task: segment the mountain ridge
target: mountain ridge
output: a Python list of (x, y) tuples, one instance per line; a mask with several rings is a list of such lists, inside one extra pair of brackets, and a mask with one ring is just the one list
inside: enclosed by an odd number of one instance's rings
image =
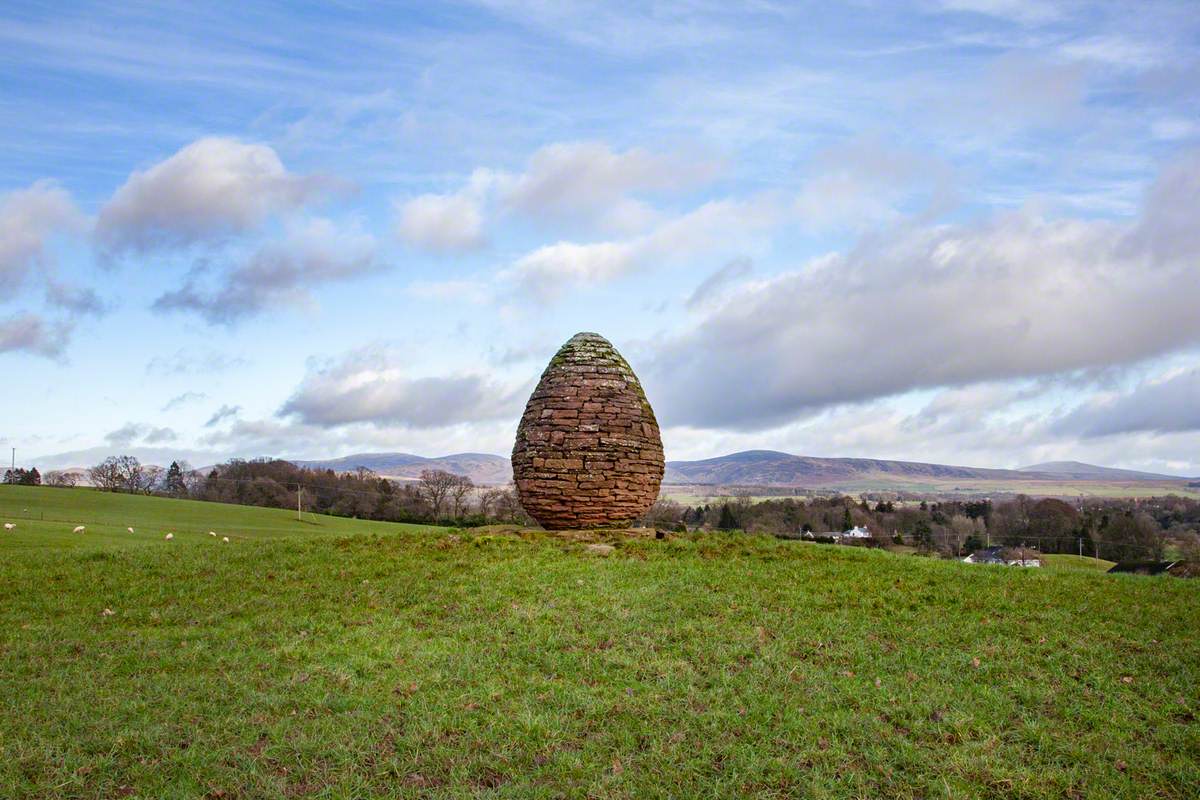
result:
[(1100, 466), (1076, 461), (1054, 461), (1017, 468), (1021, 472), (1048, 474), (1073, 479), (1150, 480), (1173, 480), (1186, 479), (1186, 477)]
[[(885, 459), (801, 456), (773, 450), (747, 450), (707, 459), (667, 461), (664, 483), (670, 485), (733, 485), (785, 487), (826, 486), (866, 481), (899, 482), (958, 480), (1012, 481), (1061, 480), (1183, 481), (1189, 478), (1105, 467), (1074, 462), (1055, 462), (1016, 469), (977, 467)], [(362, 453), (329, 460), (292, 461), (297, 465), (342, 471), (365, 467), (388, 477), (416, 480), (423, 469), (441, 469), (470, 477), (476, 483), (486, 485), (502, 484), (511, 481), (511, 467), (506, 457), (483, 453), (462, 453), (429, 458), (407, 453)]]
[(294, 465), (317, 469), (332, 469), (339, 472), (350, 471), (363, 467), (386, 477), (404, 480), (417, 480), (423, 470), (442, 470), (469, 477), (475, 484), (486, 485), (506, 484), (511, 481), (512, 475), (509, 459), (502, 456), (484, 453), (460, 453), (434, 457), (429, 457), (399, 452), (382, 453), (359, 453), (333, 459), (317, 460), (305, 460), (289, 459)]
[[(773, 450), (746, 450), (706, 459), (667, 461), (664, 483), (668, 485), (760, 486), (797, 488), (926, 483), (953, 480), (1009, 482), (1049, 481), (1174, 482), (1199, 480), (1194, 478), (1098, 466), (1075, 461), (1048, 462), (1012, 469), (977, 467), (885, 459), (801, 456)], [(439, 469), (466, 476), (479, 485), (505, 485), (513, 479), (508, 457), (488, 453), (466, 452), (431, 457), (402, 452), (364, 452), (328, 459), (285, 459), (298, 466), (347, 472), (364, 467), (382, 476), (402, 480), (417, 480), (424, 469)], [(86, 467), (101, 460), (110, 448), (95, 448), (33, 459), (30, 464), (42, 470)], [(129, 448), (129, 452), (147, 463), (167, 463), (180, 456), (194, 463), (209, 463), (213, 454), (158, 448)]]

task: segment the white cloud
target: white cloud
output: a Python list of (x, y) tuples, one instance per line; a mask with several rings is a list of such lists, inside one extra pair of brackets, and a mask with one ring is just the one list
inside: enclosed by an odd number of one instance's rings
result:
[(541, 247), (521, 257), (499, 275), (501, 279), (512, 282), (522, 290), (542, 300), (553, 300), (569, 287), (599, 284), (612, 281), (632, 272), (694, 256), (720, 257), (745, 246), (758, 233), (776, 224), (782, 216), (778, 203), (771, 196), (760, 196), (747, 201), (726, 200), (709, 202), (692, 211), (663, 223), (646, 234), (625, 240), (590, 243), (559, 242)]
[(58, 233), (79, 230), (83, 224), (83, 220), (69, 193), (51, 180), (39, 180), (27, 188), (0, 195), (0, 290), (11, 292), (18, 290), (33, 269), (46, 267), (49, 256), (47, 250), (51, 237)]
[(1039, 25), (1057, 21), (1065, 15), (1064, 3), (1047, 0), (939, 0), (940, 5), (944, 10), (956, 12), (969, 12), (993, 17), (1025, 25)]
[(241, 411), (241, 406), (224, 404), (220, 408), (216, 410), (204, 424), (204, 428), (212, 428), (217, 426), (228, 419), (236, 419)]
[(314, 219), (293, 226), (283, 241), (265, 244), (236, 268), (221, 276), (215, 289), (207, 290), (202, 287), (203, 267), (186, 277), (181, 287), (160, 296), (154, 303), (154, 308), (161, 311), (191, 311), (199, 314), (211, 323), (230, 325), (273, 306), (290, 303), (303, 304), (310, 300), (308, 289), (316, 285), (350, 279), (383, 269), (385, 265), (377, 259), (377, 245), (373, 236), (354, 229), (343, 230), (327, 219)]
[(965, 109), (962, 95), (950, 99), (965, 116), (978, 116), (982, 121), (1002, 129), (1057, 125), (1080, 115), (1087, 90), (1085, 66), (1078, 63), (1062, 63), (1028, 55), (1020, 52), (1012, 52), (997, 58), (986, 71), (977, 97), (969, 99), (970, 107)]
[(403, 426), (420, 429), (515, 417), (524, 398), (523, 387), (516, 390), (498, 385), (477, 374), (429, 377), (410, 377), (403, 372), (403, 355), (384, 347), (375, 346), (351, 351), (336, 359), (311, 365), (309, 373), (279, 411), (281, 417), (293, 417), (301, 423), (323, 427), (334, 427), (359, 423)]
[(689, 296), (685, 303), (686, 308), (693, 310), (704, 306), (724, 295), (725, 291), (739, 280), (745, 278), (753, 272), (753, 262), (746, 258), (737, 258), (730, 261), (704, 279)]
[(520, 174), (481, 168), (475, 170), (462, 188), (456, 192), (425, 194), (397, 203), (397, 235), (408, 244), (432, 252), (452, 253), (474, 250), (486, 245), (485, 218), (490, 207), (502, 214), (517, 214), (541, 226), (566, 226), (626, 235), (638, 233), (661, 221), (664, 216), (641, 197), (691, 189), (713, 179), (718, 167), (706, 159), (661, 155), (637, 147), (617, 152), (601, 141), (555, 143), (536, 150)]
[(937, 158), (922, 155), (894, 146), (875, 134), (856, 137), (824, 150), (815, 158), (812, 177), (803, 184), (796, 199), (795, 210), (802, 224), (811, 230), (842, 229), (861, 232), (900, 221), (913, 210), (928, 214), (944, 211), (956, 201), (955, 173), (950, 166)]
[(666, 4), (617, 4), (597, 0), (475, 0), (479, 5), (581, 46), (603, 51), (630, 54), (682, 48), (696, 48), (736, 36), (740, 31), (737, 11), (758, 15), (776, 16), (782, 7), (772, 3), (731, 6), (701, 2), (678, 2)]
[(158, 427), (142, 423), (129, 422), (104, 436), (109, 445), (115, 447), (127, 447), (137, 442), (148, 445), (160, 444), (177, 440), (178, 436), (174, 430), (168, 427)]
[(244, 143), (236, 139), (211, 137), (195, 141), (145, 171), (135, 171), (100, 211), (96, 226), (96, 238), (108, 252), (143, 251), (223, 237), (258, 229), (271, 215), (303, 207), (329, 182), (322, 178), (296, 175), (287, 171), (275, 151), (269, 145)]
[(1066, 415), (1055, 423), (1056, 432), (1089, 437), (1098, 437), (1135, 432), (1174, 433), (1189, 431), (1200, 431), (1200, 368), (1192, 368), (1143, 382), (1127, 392), (1094, 398)]
[(172, 397), (161, 409), (164, 413), (172, 411), (185, 405), (207, 399), (208, 395), (206, 393), (193, 391), (187, 391)]
[(483, 215), (479, 199), (469, 193), (441, 194), (427, 194), (416, 197), (400, 205), (398, 209), (397, 231), (401, 239), (413, 246), (430, 251), (446, 253), (470, 251), (482, 247), (486, 240), (483, 231)]
[(1166, 170), (1152, 189), (1139, 219), (1128, 223), (1042, 219), (1026, 211), (1001, 215), (978, 224), (907, 230), (747, 287), (726, 305), (706, 316), (694, 329), (653, 347), (652, 378), (663, 396), (666, 416), (685, 424), (753, 429), (770, 428), (807, 411), (839, 403), (868, 400), (914, 389), (1043, 375), (1135, 362), (1200, 343), (1200, 282), (1195, 281), (1200, 236), (1187, 226), (1176, 204), (1196, 193), (1200, 174), (1178, 166)]
[(190, 374), (207, 375), (223, 372), (246, 365), (247, 361), (242, 358), (213, 350), (200, 352), (185, 348), (181, 348), (168, 356), (154, 356), (147, 362), (145, 370), (148, 375), (159, 376), (169, 376)]
[(21, 313), (0, 320), (0, 353), (13, 352), (23, 352), (48, 358), (60, 358), (70, 336), (71, 326), (67, 323), (49, 323), (40, 316), (29, 313)]
[(531, 156), (524, 172), (501, 180), (502, 203), (534, 219), (573, 223), (591, 222), (613, 231), (630, 231), (642, 228), (657, 218), (656, 212), (631, 195), (681, 191), (709, 182), (716, 174), (716, 165), (703, 159), (661, 155), (636, 147), (617, 153), (604, 142), (568, 142), (549, 145), (538, 150)]
[(1118, 35), (1103, 35), (1068, 42), (1060, 48), (1062, 53), (1069, 58), (1125, 69), (1142, 70), (1159, 66), (1163, 62), (1164, 48), (1159, 44), (1152, 44), (1134, 40)]
[(47, 275), (46, 280), (46, 299), (49, 305), (64, 309), (78, 316), (89, 315), (101, 316), (109, 310), (109, 306), (101, 300), (98, 294), (93, 289), (61, 282)]

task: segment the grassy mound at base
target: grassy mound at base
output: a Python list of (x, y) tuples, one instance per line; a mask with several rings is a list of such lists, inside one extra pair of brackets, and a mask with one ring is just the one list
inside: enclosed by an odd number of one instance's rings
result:
[(253, 541), (221, 549), (190, 540), (163, 547), (8, 551), (0, 578), (0, 797), (464, 797), (688, 797), (693, 796), (828, 797), (1186, 797), (1200, 784), (1200, 637), (1200, 583), (1071, 572), (999, 569), (731, 534), (617, 541), (607, 557), (563, 539), (451, 533)]

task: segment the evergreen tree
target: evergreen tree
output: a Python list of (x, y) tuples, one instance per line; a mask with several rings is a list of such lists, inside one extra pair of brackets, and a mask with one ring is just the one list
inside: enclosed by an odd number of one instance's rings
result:
[(182, 470), (177, 461), (172, 461), (167, 471), (165, 481), (165, 488), (168, 494), (175, 496), (180, 496), (186, 493), (186, 487), (183, 476)]
[(845, 507), (844, 512), (842, 526), (842, 531), (848, 531), (854, 527), (849, 507)]
[(38, 486), (42, 484), (42, 479), (40, 474), (36, 467), (33, 467), (28, 474), (28, 485)]
[(719, 520), (717, 526), (719, 530), (732, 530), (738, 527), (738, 524), (729, 505), (724, 503), (721, 508)]
[(917, 521), (914, 530), (914, 537), (919, 546), (927, 547), (932, 545), (932, 529), (930, 523), (926, 520), (922, 519)]

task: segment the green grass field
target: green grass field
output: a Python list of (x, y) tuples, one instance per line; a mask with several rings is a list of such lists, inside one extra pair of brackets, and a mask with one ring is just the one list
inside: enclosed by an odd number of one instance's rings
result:
[[(0, 524), (11, 523), (17, 526), (9, 534), (0, 529), (0, 552), (10, 548), (70, 548), (141, 544), (171, 545), (196, 540), (214, 543), (208, 532), (217, 532), (216, 543), (226, 536), (234, 543), (268, 539), (428, 530), (428, 526), (392, 524), (303, 513), (298, 520), (295, 511), (101, 492), (86, 488), (62, 489), (0, 485)], [(174, 533), (174, 541), (168, 543), (163, 540), (167, 532)], [(82, 534), (72, 530), (81, 523), (87, 528)]]
[[(288, 527), (287, 513), (43, 489), (17, 494), (0, 490), (0, 518), (19, 507), (48, 518), (3, 536), (0, 606), (0, 798), (665, 797), (1194, 797), (1200, 782), (1200, 582), (1072, 571), (995, 568), (734, 534), (619, 541), (607, 557), (549, 535), (505, 536), (325, 520), (313, 531)], [(50, 522), (51, 510), (90, 525), (82, 543)], [(217, 547), (205, 533), (218, 515), (242, 538)], [(165, 543), (158, 532), (173, 525), (178, 538)]]
[(1066, 554), (1043, 554), (1041, 558), (1045, 568), (1057, 570), (1083, 570), (1099, 572), (1107, 572), (1117, 562), (1091, 557)]

